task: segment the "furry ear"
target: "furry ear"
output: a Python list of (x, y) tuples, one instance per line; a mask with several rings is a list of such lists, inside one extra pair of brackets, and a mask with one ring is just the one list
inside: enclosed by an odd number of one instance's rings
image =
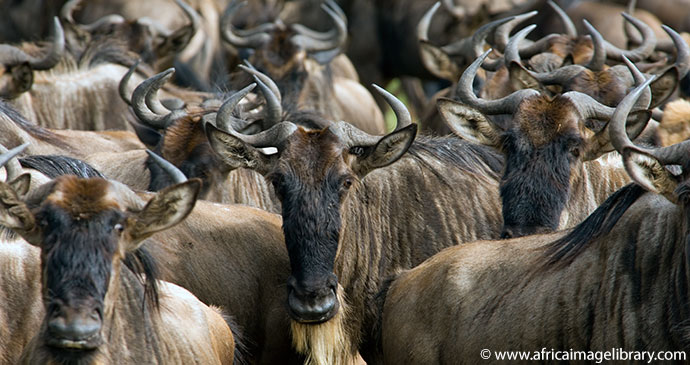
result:
[(409, 148), (415, 139), (417, 131), (417, 124), (412, 124), (408, 126), (393, 132), (381, 138), (373, 147), (367, 146), (355, 146), (350, 150), (361, 149), (362, 153), (358, 153), (358, 156), (353, 165), (353, 170), (361, 177), (378, 168), (387, 166), (398, 160)]
[(31, 174), (25, 173), (18, 177), (13, 180), (9, 182), (9, 184), (15, 192), (19, 198), (24, 199), (28, 193), (30, 189), (31, 185)]
[(485, 115), (475, 109), (454, 100), (445, 98), (440, 98), (437, 102), (437, 107), (441, 116), (454, 134), (473, 143), (482, 144), (496, 148), (500, 148), (500, 137), (504, 130), (494, 123), (489, 120)]
[[(33, 245), (39, 246), (41, 242), (41, 233), (36, 224), (34, 215), (23, 201), (19, 198), (17, 193), (11, 184), (0, 182), (0, 224), (5, 226), (13, 230), (28, 242)], [(14, 180), (28, 180), (24, 174)], [(28, 181), (20, 183), (23, 185)]]
[(161, 58), (166, 57), (170, 55), (174, 55), (182, 51), (189, 43), (194, 35), (194, 28), (190, 25), (181, 28), (177, 30), (172, 34), (164, 39), (162, 43), (156, 47), (156, 54)]
[(516, 62), (512, 61), (509, 66), (510, 83), (513, 90), (529, 89), (528, 88), (540, 90), (542, 88), (538, 80), (531, 75), (524, 67)]
[(650, 85), (652, 97), (649, 108), (652, 109), (664, 103), (675, 91), (679, 84), (679, 72), (677, 67), (671, 67), (655, 80)]
[(25, 92), (29, 91), (33, 85), (34, 77), (32, 67), (27, 63), (23, 63), (18, 65), (10, 67), (8, 71), (9, 79), (1, 89), (0, 87), (0, 96), (9, 99), (13, 99)]
[(246, 143), (240, 139), (232, 135), (217, 128), (210, 123), (205, 123), (206, 134), (212, 148), (222, 159), (225, 163), (233, 169), (243, 167), (253, 169), (264, 175), (268, 173), (277, 159), (278, 154), (266, 155), (256, 148)]
[[(609, 127), (608, 122), (605, 127), (591, 137), (587, 139), (584, 151), (582, 155), (582, 161), (588, 161), (593, 160), (604, 154), (616, 150), (610, 142)], [(633, 112), (628, 115), (626, 126), (626, 131), (631, 140), (635, 140), (640, 135), (647, 125), (651, 117), (651, 111), (645, 110)]]
[(184, 220), (192, 210), (196, 202), (201, 185), (201, 180), (197, 179), (191, 179), (185, 182), (168, 187), (158, 192), (147, 204), (144, 209), (128, 219), (127, 224), (126, 233), (130, 239), (131, 245), (127, 250), (134, 250), (139, 247), (141, 242), (153, 234), (171, 227)]
[(675, 191), (678, 185), (678, 179), (658, 161), (653, 157), (644, 153), (630, 149), (626, 149), (623, 153), (623, 159), (625, 167), (632, 180), (647, 190), (653, 192), (660, 194), (673, 203), (677, 203), (677, 198)]
[(419, 43), (421, 58), (426, 69), (434, 75), (438, 77), (455, 83), (459, 78), (461, 73), (453, 60), (440, 48), (432, 44), (425, 40), (420, 40)]

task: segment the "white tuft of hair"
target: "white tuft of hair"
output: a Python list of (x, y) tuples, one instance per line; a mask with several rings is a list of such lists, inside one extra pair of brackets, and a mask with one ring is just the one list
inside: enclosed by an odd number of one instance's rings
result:
[(297, 352), (306, 356), (305, 364), (310, 365), (338, 365), (353, 364), (357, 363), (358, 355), (357, 351), (348, 333), (345, 325), (345, 321), (348, 316), (348, 308), (344, 292), (341, 286), (338, 284), (337, 297), (340, 307), (337, 314), (328, 321), (318, 324), (307, 324), (291, 321), (292, 343)]

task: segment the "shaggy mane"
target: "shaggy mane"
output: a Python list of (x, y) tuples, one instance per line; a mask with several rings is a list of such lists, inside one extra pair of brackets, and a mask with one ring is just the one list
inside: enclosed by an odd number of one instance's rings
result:
[(574, 261), (591, 243), (610, 231), (622, 216), (634, 202), (638, 200), (647, 190), (638, 185), (633, 183), (625, 186), (614, 193), (591, 214), (585, 220), (579, 224), (563, 237), (549, 244), (546, 248), (544, 255), (545, 262), (543, 268), (558, 267), (566, 266)]

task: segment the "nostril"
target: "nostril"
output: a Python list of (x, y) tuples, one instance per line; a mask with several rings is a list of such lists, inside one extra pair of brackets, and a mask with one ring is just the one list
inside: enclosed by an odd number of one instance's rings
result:
[(513, 233), (512, 230), (508, 229), (504, 229), (500, 236), (501, 239), (508, 239), (513, 237)]

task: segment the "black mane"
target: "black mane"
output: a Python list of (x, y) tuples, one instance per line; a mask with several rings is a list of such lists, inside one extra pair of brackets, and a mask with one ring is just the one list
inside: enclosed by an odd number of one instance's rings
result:
[(454, 168), (471, 173), (488, 174), (488, 177), (498, 180), (502, 171), (504, 164), (503, 157), (492, 149), (488, 147), (471, 143), (451, 135), (447, 136), (432, 136), (418, 135), (407, 152), (424, 164), (424, 159), (423, 155), (427, 154)]
[(90, 165), (82, 160), (60, 155), (32, 155), (19, 158), (19, 161), (22, 167), (34, 169), (52, 179), (64, 175), (75, 175), (82, 178), (89, 178), (93, 177), (106, 178), (100, 172)]
[(594, 241), (611, 230), (628, 208), (644, 194), (647, 190), (636, 184), (632, 183), (625, 186), (614, 193), (591, 214), (585, 220), (579, 224), (565, 236), (549, 244), (544, 252), (545, 260), (544, 268), (568, 265)]

